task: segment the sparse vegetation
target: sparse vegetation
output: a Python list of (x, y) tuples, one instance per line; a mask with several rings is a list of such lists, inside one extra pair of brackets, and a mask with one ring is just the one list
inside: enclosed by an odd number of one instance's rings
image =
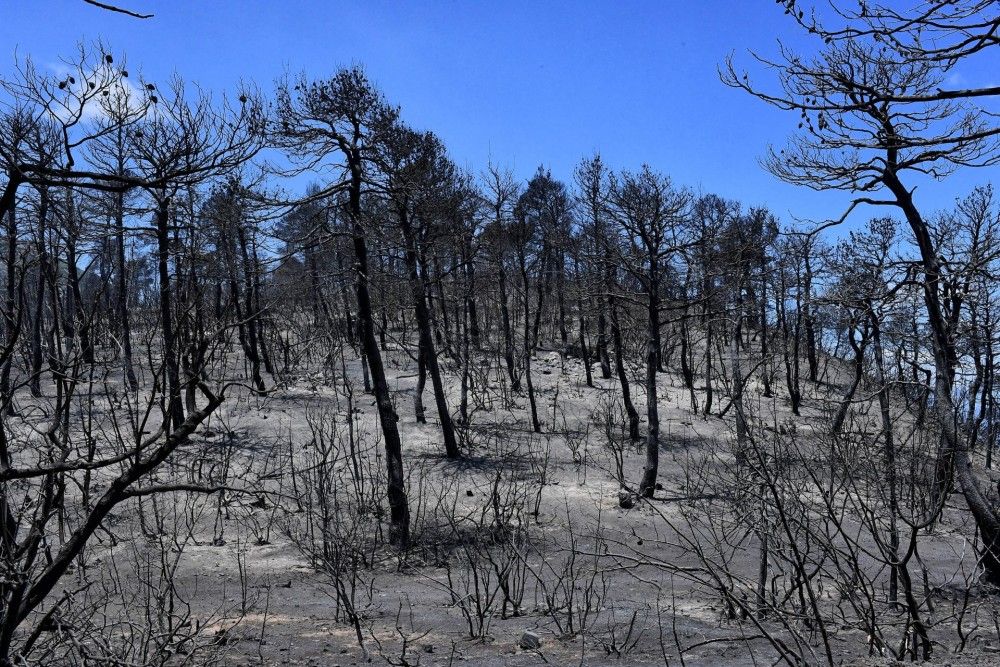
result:
[[(887, 664), (901, 661), (992, 662), (1000, 648), (1000, 479), (996, 472), (1000, 206), (990, 186), (978, 187), (944, 211), (925, 210), (909, 179), (1000, 162), (995, 87), (955, 89), (946, 76), (967, 58), (997, 51), (1000, 7), (986, 0), (930, 0), (905, 11), (873, 2), (837, 3), (832, 12), (782, 0), (790, 25), (822, 43), (816, 54), (785, 48), (747, 73), (735, 57), (721, 64), (722, 82), (802, 118), (788, 149), (770, 152), (765, 168), (789, 183), (852, 193), (849, 207), (820, 224), (784, 223), (770, 209), (692, 190), (655, 166), (612, 169), (595, 153), (564, 180), (542, 167), (524, 184), (501, 164), (463, 170), (434, 133), (415, 129), (360, 66), (283, 78), (272, 94), (251, 85), (215, 96), (183, 81), (147, 82), (104, 44), (84, 44), (57, 74), (19, 58), (0, 83), (0, 665), (420, 664)], [(849, 217), (863, 203), (897, 213), (859, 222)], [(116, 15), (138, 12), (86, 0)]]

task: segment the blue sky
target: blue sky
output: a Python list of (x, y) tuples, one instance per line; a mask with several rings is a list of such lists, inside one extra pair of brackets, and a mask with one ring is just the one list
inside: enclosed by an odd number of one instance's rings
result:
[[(635, 168), (645, 161), (685, 186), (769, 207), (783, 219), (839, 217), (850, 195), (843, 193), (817, 193), (778, 182), (757, 164), (769, 143), (782, 145), (799, 120), (794, 114), (784, 114), (718, 82), (717, 67), (731, 50), (740, 55), (750, 48), (773, 54), (779, 36), (798, 46), (807, 46), (777, 4), (768, 0), (674, 0), (622, 2), (385, 2), (186, 0), (118, 0), (124, 7), (156, 14), (152, 19), (138, 20), (98, 10), (78, 0), (35, 0), (4, 3), (0, 40), (9, 47), (0, 68), (12, 67), (14, 48), (45, 66), (72, 52), (77, 41), (102, 39), (151, 80), (163, 79), (173, 72), (210, 90), (232, 89), (240, 79), (253, 80), (266, 92), (284, 70), (322, 78), (344, 65), (361, 63), (411, 125), (439, 133), (460, 165), (479, 171), (491, 157), (526, 179), (540, 163), (568, 182), (579, 159), (598, 150), (613, 168)], [(975, 185), (997, 180), (998, 169), (965, 170), (943, 182), (921, 183), (917, 200), (927, 209), (944, 207)], [(984, 84), (995, 68), (982, 66), (957, 72), (968, 85)], [(853, 219), (862, 222), (870, 212), (863, 211)]]

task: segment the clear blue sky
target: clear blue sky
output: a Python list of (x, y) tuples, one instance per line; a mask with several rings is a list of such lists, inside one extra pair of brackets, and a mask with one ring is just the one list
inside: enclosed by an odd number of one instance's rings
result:
[[(420, 2), (263, 0), (115, 0), (133, 10), (156, 14), (153, 19), (139, 20), (98, 10), (78, 0), (7, 0), (0, 3), (0, 41), (8, 47), (1, 68), (10, 70), (15, 49), (44, 66), (73, 51), (77, 41), (103, 39), (115, 52), (127, 54), (131, 68), (156, 81), (174, 72), (211, 90), (231, 89), (241, 78), (255, 81), (266, 93), (285, 69), (323, 78), (342, 66), (360, 62), (412, 126), (434, 130), (445, 140), (458, 164), (479, 171), (490, 157), (526, 178), (542, 163), (567, 182), (578, 159), (598, 149), (612, 167), (638, 167), (643, 161), (670, 175), (676, 183), (755, 204), (767, 204), (780, 216), (819, 219), (841, 214), (847, 193), (819, 193), (779, 183), (756, 162), (770, 142), (781, 146), (798, 121), (720, 83), (716, 68), (730, 50), (742, 55), (749, 47), (773, 54), (778, 36), (806, 45), (776, 4), (768, 0), (653, 0), (629, 2), (511, 2), (463, 1)], [(998, 180), (998, 169), (961, 172), (942, 183), (922, 184), (917, 198), (928, 209), (947, 205), (974, 185)], [(985, 69), (958, 72), (970, 86), (995, 73)]]

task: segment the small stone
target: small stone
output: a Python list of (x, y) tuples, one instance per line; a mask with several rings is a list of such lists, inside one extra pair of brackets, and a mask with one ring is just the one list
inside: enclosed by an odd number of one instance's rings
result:
[(520, 637), (519, 644), (520, 648), (527, 650), (536, 650), (540, 648), (541, 642), (540, 636), (530, 630), (525, 630)]

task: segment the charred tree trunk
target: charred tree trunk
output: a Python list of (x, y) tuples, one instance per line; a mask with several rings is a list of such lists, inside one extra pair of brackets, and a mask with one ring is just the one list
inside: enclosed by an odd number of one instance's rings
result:
[(705, 338), (706, 342), (705, 357), (705, 402), (703, 408), (703, 415), (707, 417), (711, 412), (714, 394), (713, 387), (713, 357), (712, 352), (714, 343), (713, 336), (713, 329), (710, 317), (706, 317), (705, 322)]
[(417, 364), (418, 368), (417, 381), (414, 394), (414, 407), (415, 419), (417, 423), (425, 424), (426, 420), (425, 407), (423, 401), (423, 395), (426, 387), (427, 371), (426, 357), (427, 351), (425, 350), (422, 335), (418, 342)]
[[(261, 375), (261, 347), (258, 334), (258, 325), (259, 317), (254, 296), (254, 279), (252, 275), (256, 268), (255, 264), (251, 260), (246, 233), (243, 220), (232, 220), (239, 248), (242, 268), (243, 288), (242, 292), (243, 302), (242, 309), (236, 305), (238, 317), (242, 311), (240, 322), (241, 342), (244, 342), (245, 352), (250, 363), (253, 383), (259, 392), (265, 392), (266, 386)], [(235, 304), (239, 304), (239, 296), (234, 289), (233, 297)], [(233, 280), (234, 284), (236, 280), (235, 274)]]
[[(942, 306), (941, 298), (942, 266), (927, 225), (913, 203), (911, 194), (898, 179), (894, 171), (887, 169), (883, 175), (883, 181), (895, 197), (909, 224), (919, 248), (924, 276), (922, 288), (927, 315), (932, 334), (931, 338), (936, 370), (935, 393), (935, 414), (942, 433), (942, 442), (938, 454), (938, 476), (936, 487), (942, 495), (948, 478), (954, 473), (982, 538), (981, 560), (985, 571), (984, 577), (991, 584), (1000, 586), (1000, 517), (980, 487), (973, 468), (967, 442), (961, 437), (956, 426), (953, 392), (954, 372), (958, 357), (952, 328)], [(957, 318), (960, 303), (953, 305), (952, 317)], [(893, 154), (890, 158), (890, 164), (896, 162)], [(939, 498), (936, 506), (943, 502), (943, 498)]]
[(409, 544), (409, 508), (406, 493), (401, 451), (401, 442), (397, 425), (398, 419), (391, 397), (375, 330), (374, 316), (369, 288), (370, 278), (366, 234), (362, 220), (361, 202), (362, 176), (361, 157), (355, 150), (348, 154), (350, 172), (349, 211), (355, 260), (355, 281), (361, 342), (370, 375), (383, 435), (387, 469), (387, 488), (390, 511), (390, 543), (402, 549)]
[(169, 216), (170, 198), (162, 197), (158, 202), (155, 217), (155, 227), (157, 243), (157, 262), (159, 286), (159, 304), (163, 346), (164, 382), (164, 391), (167, 402), (165, 418), (168, 430), (174, 430), (184, 423), (184, 412), (181, 397), (180, 371), (176, 335), (173, 323), (173, 308), (169, 264), (170, 248), (169, 225)]
[(578, 259), (574, 258), (575, 266), (574, 266), (577, 279), (577, 298), (576, 302), (578, 313), (579, 339), (580, 351), (585, 373), (585, 380), (588, 387), (593, 387), (593, 378), (590, 365), (591, 363), (589, 351), (586, 338), (587, 322), (583, 305), (583, 286), (580, 277), (580, 269)]
[(471, 241), (467, 240), (464, 249), (464, 262), (466, 282), (466, 290), (465, 307), (468, 320), (467, 326), (469, 339), (473, 348), (479, 350), (481, 346), (481, 334), (476, 296), (476, 274)]
[(507, 372), (511, 382), (511, 390), (520, 391), (520, 379), (515, 369), (514, 350), (514, 338), (508, 299), (507, 287), (508, 283), (507, 274), (502, 265), (504, 259), (500, 258), (498, 282), (499, 294), (499, 302), (501, 313), (501, 324), (504, 342), (504, 356)]
[(461, 456), (458, 446), (450, 411), (448, 405), (432, 333), (432, 324), (426, 297), (428, 286), (427, 278), (420, 275), (418, 258), (417, 235), (411, 224), (408, 211), (401, 208), (397, 213), (400, 226), (406, 245), (404, 257), (409, 277), (410, 288), (416, 315), (420, 345), (420, 352), (425, 366), (430, 375), (446, 453), (448, 458), (455, 459)]
[(123, 363), (125, 379), (128, 387), (134, 391), (139, 387), (134, 368), (131, 338), (131, 317), (128, 305), (128, 279), (126, 255), (126, 241), (124, 219), (124, 195), (116, 192), (114, 200), (114, 212), (116, 241), (115, 245), (116, 259), (116, 280), (115, 299), (123, 357)]
[[(536, 314), (534, 331), (536, 335), (532, 336), (530, 305), (529, 277), (527, 271), (526, 258), (521, 257), (521, 271), (524, 290), (523, 310), (524, 322), (524, 377), (530, 407), (532, 428), (534, 432), (541, 433), (541, 428), (537, 408), (534, 389), (531, 374), (531, 364), (538, 328), (538, 318), (541, 308), (540, 302)], [(539, 299), (542, 295), (541, 289), (539, 290)]]
[(811, 246), (807, 244), (803, 249), (803, 256), (804, 273), (802, 287), (804, 294), (801, 304), (801, 308), (803, 312), (803, 322), (806, 338), (808, 368), (810, 382), (818, 382), (818, 363), (817, 340), (815, 328), (815, 320), (812, 308), (812, 286), (813, 274), (810, 257)]
[[(897, 603), (900, 571), (906, 565), (899, 562), (900, 539), (897, 520), (899, 511), (897, 489), (896, 453), (893, 423), (890, 410), (888, 379), (886, 373), (879, 321), (869, 305), (870, 321), (879, 389), (878, 393), (882, 430), (884, 461), (886, 474), (885, 483), (887, 498), (889, 526), (888, 557), (892, 562), (890, 571), (889, 592), (889, 602), (893, 604)], [(903, 574), (908, 578), (908, 572)]]
[(776, 301), (778, 313), (779, 325), (782, 331), (783, 343), (782, 350), (785, 369), (786, 386), (791, 404), (792, 411), (797, 417), (800, 413), (801, 395), (799, 381), (799, 324), (801, 320), (801, 309), (796, 307), (796, 321), (793, 332), (788, 320), (787, 310), (785, 306), (785, 300), (787, 293), (787, 287), (783, 270), (780, 275), (781, 287), (778, 291)]
[(629, 422), (629, 437), (632, 442), (640, 441), (639, 422), (639, 416), (631, 397), (630, 383), (624, 361), (624, 350), (620, 324), (615, 301), (613, 297), (609, 297), (609, 306), (612, 341), (614, 352), (616, 369), (621, 390), (623, 403)]
[(853, 398), (861, 384), (864, 374), (864, 360), (865, 350), (868, 340), (868, 332), (863, 332), (859, 342), (852, 322), (848, 332), (848, 341), (854, 353), (853, 368), (853, 379), (839, 406), (832, 423), (830, 433), (835, 436), (840, 434), (847, 416)]
[(569, 346), (569, 336), (566, 321), (567, 320), (565, 295), (566, 273), (565, 266), (566, 260), (564, 251), (561, 247), (556, 254), (556, 258), (558, 263), (555, 268), (556, 272), (556, 285), (559, 325), (559, 329), (562, 347), (562, 352), (564, 355)]
[(681, 331), (680, 340), (680, 359), (682, 376), (685, 388), (688, 390), (693, 414), (697, 415), (699, 411), (698, 401), (695, 388), (693, 363), (691, 358), (693, 354), (693, 347), (690, 342), (690, 328), (688, 324), (688, 316), (687, 307), (685, 307), (681, 319), (680, 327)]
[(647, 430), (645, 460), (642, 480), (639, 487), (640, 495), (651, 499), (655, 491), (658, 467), (660, 440), (657, 388), (656, 381), (660, 357), (659, 334), (659, 283), (657, 257), (650, 255), (650, 271), (647, 281), (648, 294), (647, 311), (646, 378)]
[[(16, 326), (19, 321), (18, 312), (16, 314), (17, 296), (17, 242), (18, 232), (17, 225), (16, 202), (12, 197), (6, 210), (0, 211), (0, 215), (5, 214), (7, 222), (6, 228), (5, 287), (4, 310), (4, 344), (13, 349), (14, 341), (18, 334)], [(14, 407), (11, 381), (13, 354), (8, 354), (0, 366), (0, 400), (2, 400), (2, 410), (4, 414), (10, 414), (14, 412)]]
[(39, 191), (39, 201), (38, 224), (35, 241), (38, 258), (37, 285), (34, 314), (32, 320), (31, 345), (31, 367), (30, 390), (31, 395), (36, 398), (41, 396), (41, 378), (43, 362), (43, 347), (42, 334), (44, 318), (46, 283), (48, 270), (47, 247), (46, 237), (49, 200), (49, 192), (47, 187), (41, 187)]
[(762, 395), (767, 398), (773, 397), (773, 393), (771, 385), (771, 364), (768, 334), (767, 307), (767, 278), (762, 276), (761, 284), (760, 307), (760, 320), (759, 324), (760, 340), (761, 364), (760, 376), (763, 388)]
[(602, 379), (611, 379), (611, 366), (608, 352), (607, 331), (607, 319), (605, 313), (605, 301), (601, 296), (597, 300), (598, 315), (597, 324), (597, 331), (596, 352), (600, 363)]

